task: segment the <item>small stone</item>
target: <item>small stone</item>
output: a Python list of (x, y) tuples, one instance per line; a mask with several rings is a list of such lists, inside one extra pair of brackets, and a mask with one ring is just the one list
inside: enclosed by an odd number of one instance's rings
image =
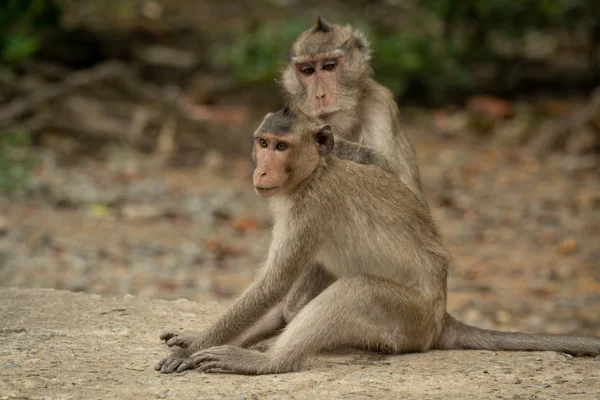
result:
[(151, 20), (156, 20), (160, 19), (163, 13), (163, 9), (162, 7), (158, 2), (154, 1), (148, 1), (143, 4), (142, 10), (142, 14), (147, 18)]
[(145, 204), (141, 204), (137, 205), (127, 205), (121, 208), (121, 214), (124, 218), (129, 220), (144, 219), (152, 219), (157, 218), (162, 216), (163, 214), (162, 210), (154, 206)]
[(515, 378), (513, 381), (513, 384), (521, 384), (522, 382), (523, 381), (519, 378)]
[(563, 243), (562, 241), (558, 247), (558, 252), (563, 255), (567, 256), (572, 254), (576, 251), (577, 247), (577, 245), (576, 241), (572, 238), (568, 238), (563, 241)]
[(508, 323), (510, 321), (511, 317), (510, 313), (504, 310), (501, 310), (496, 313), (496, 319), (499, 323), (504, 324)]
[(195, 265), (201, 262), (204, 256), (204, 252), (203, 248), (196, 244), (191, 242), (185, 242), (180, 245), (180, 257), (182, 265)]
[(223, 155), (219, 152), (215, 150), (208, 150), (204, 155), (203, 161), (205, 166), (209, 168), (216, 169), (222, 168), (224, 165), (225, 159)]
[(234, 229), (244, 232), (251, 231), (256, 231), (258, 228), (258, 222), (255, 218), (251, 217), (238, 217), (233, 220), (232, 224)]
[(565, 379), (561, 376), (557, 375), (553, 377), (553, 379), (554, 383), (558, 384), (562, 384), (567, 382), (569, 381)]
[(188, 303), (189, 301), (189, 299), (185, 298), (180, 298), (175, 300), (176, 303)]
[(0, 215), (0, 236), (5, 235), (9, 230), (9, 225), (7, 220), (5, 216), (4, 215)]

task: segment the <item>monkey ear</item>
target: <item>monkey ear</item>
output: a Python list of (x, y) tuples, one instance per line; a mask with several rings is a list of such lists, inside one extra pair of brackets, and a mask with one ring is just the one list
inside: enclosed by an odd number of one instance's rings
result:
[(352, 37), (354, 46), (365, 55), (365, 56), (369, 60), (371, 51), (370, 44), (364, 33), (356, 29), (354, 29), (352, 33)]
[(314, 139), (317, 146), (318, 150), (321, 155), (327, 155), (333, 150), (334, 146), (334, 137), (330, 125), (322, 125), (315, 131), (314, 135)]
[(315, 32), (321, 32), (326, 33), (331, 31), (331, 27), (329, 23), (324, 20), (319, 16), (318, 15), (317, 20), (317, 21), (314, 28)]

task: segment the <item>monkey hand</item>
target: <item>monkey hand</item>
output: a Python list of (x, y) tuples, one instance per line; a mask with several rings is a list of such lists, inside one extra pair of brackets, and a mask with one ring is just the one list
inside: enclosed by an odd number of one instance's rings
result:
[(196, 368), (202, 371), (209, 371), (215, 369), (220, 369), (229, 372), (247, 374), (256, 374), (267, 373), (269, 363), (266, 355), (258, 352), (230, 345), (222, 345), (213, 347), (199, 351), (191, 355), (188, 362), (189, 368)]
[(172, 330), (166, 330), (160, 335), (160, 339), (165, 341), (168, 347), (177, 346), (181, 348), (186, 348), (190, 347), (193, 342), (199, 335), (193, 333), (187, 332), (183, 332)]
[(189, 355), (189, 350), (185, 349), (177, 349), (168, 357), (161, 360), (154, 366), (155, 370), (164, 373), (182, 372), (185, 370), (190, 368), (191, 362)]

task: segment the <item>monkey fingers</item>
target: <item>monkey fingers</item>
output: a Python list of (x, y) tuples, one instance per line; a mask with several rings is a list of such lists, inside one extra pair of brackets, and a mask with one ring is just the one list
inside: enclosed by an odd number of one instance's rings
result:
[(177, 346), (183, 348), (189, 347), (192, 342), (197, 335), (192, 333), (184, 332), (177, 332), (173, 330), (167, 330), (160, 335), (160, 339), (165, 341), (168, 347)]
[(234, 346), (228, 345), (214, 347), (194, 353), (190, 358), (192, 368), (197, 368), (202, 371), (208, 371), (216, 369), (220, 369), (229, 372), (244, 374), (258, 374), (271, 372), (266, 368), (269, 364), (269, 358), (264, 354)]
[(172, 355), (162, 360), (154, 366), (155, 370), (164, 373), (181, 372), (189, 368), (190, 362), (188, 358), (179, 357)]

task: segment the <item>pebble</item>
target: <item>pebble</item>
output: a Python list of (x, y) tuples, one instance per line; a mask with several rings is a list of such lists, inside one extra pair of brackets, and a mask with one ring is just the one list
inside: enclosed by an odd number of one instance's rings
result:
[(3, 215), (0, 215), (0, 236), (3, 235), (7, 234), (9, 230), (9, 226), (7, 218)]
[(204, 249), (195, 243), (189, 242), (185, 242), (180, 245), (179, 250), (179, 260), (182, 265), (189, 266), (195, 265), (201, 263), (204, 257)]
[(577, 249), (577, 245), (576, 241), (572, 238), (567, 238), (560, 243), (558, 247), (558, 252), (563, 255), (567, 256), (572, 254), (575, 253), (576, 249)]

